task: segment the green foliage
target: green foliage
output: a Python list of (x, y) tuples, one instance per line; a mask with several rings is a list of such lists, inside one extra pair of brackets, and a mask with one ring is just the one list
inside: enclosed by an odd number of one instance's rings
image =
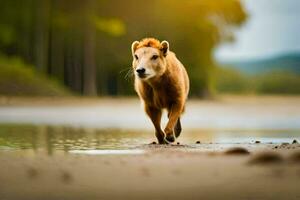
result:
[(13, 55), (21, 58), (32, 65), (32, 67), (45, 74), (60, 80), (69, 88), (76, 92), (87, 95), (127, 95), (132, 94), (132, 82), (124, 80), (124, 75), (119, 72), (131, 66), (132, 59), (130, 51), (130, 46), (133, 41), (148, 37), (155, 37), (161, 40), (166, 40), (170, 41), (170, 47), (184, 64), (191, 76), (191, 96), (203, 96), (209, 94), (213, 88), (214, 66), (212, 55), (214, 48), (222, 42), (229, 42), (234, 39), (233, 30), (242, 25), (247, 20), (247, 15), (239, 0), (155, 0), (151, 1), (125, 0), (71, 0), (2, 0), (0, 10), (0, 35), (0, 52), (6, 55)]
[(21, 59), (16, 57), (10, 58), (4, 56), (0, 56), (0, 95), (47, 95), (45, 96), (51, 95), (60, 96), (70, 94), (67, 90), (56, 81), (51, 79), (40, 73), (35, 71), (32, 66), (26, 65)]
[(13, 29), (11, 27), (3, 25), (4, 24), (0, 24), (0, 44), (2, 44), (4, 46), (10, 45), (14, 40), (15, 35)]
[(256, 78), (257, 82), (257, 87), (256, 89), (258, 93), (269, 94), (276, 94), (274, 93), (281, 94), (300, 94), (300, 75), (291, 72), (283, 71), (274, 71), (269, 73), (268, 73), (261, 75), (260, 75)]
[(253, 75), (245, 74), (241, 72), (236, 69), (225, 67), (227, 68), (218, 68), (217, 70), (215, 82), (216, 82), (216, 90), (221, 93), (230, 93), (243, 94), (247, 93), (266, 94), (300, 94), (300, 75), (287, 71), (276, 71), (266, 72), (259, 75)]
[(250, 87), (253, 86), (251, 82), (252, 82), (250, 78), (238, 71), (232, 68), (217, 68), (215, 83), (217, 91), (219, 91), (225, 93), (246, 93), (251, 92), (253, 88)]
[(125, 24), (120, 20), (118, 19), (110, 18), (112, 19), (107, 19), (96, 17), (95, 16), (94, 21), (95, 25), (97, 30), (107, 33), (109, 35), (117, 37), (124, 35), (126, 32)]

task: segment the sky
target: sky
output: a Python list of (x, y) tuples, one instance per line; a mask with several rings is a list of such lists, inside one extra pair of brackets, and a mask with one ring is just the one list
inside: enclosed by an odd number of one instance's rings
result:
[(300, 52), (300, 0), (241, 0), (249, 17), (245, 24), (235, 32), (236, 42), (229, 44), (224, 44), (215, 49), (214, 55), (217, 61), (230, 61), (251, 60), (263, 58), (286, 53), (293, 52)]

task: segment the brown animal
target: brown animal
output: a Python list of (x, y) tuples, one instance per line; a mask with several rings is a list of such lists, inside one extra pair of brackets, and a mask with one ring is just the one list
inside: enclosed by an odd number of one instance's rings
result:
[[(133, 58), (133, 66), (135, 77), (135, 89), (140, 98), (141, 101), (147, 114), (151, 119), (156, 131), (156, 136), (160, 144), (170, 143), (175, 141), (175, 137), (177, 138), (180, 134), (182, 129), (181, 128), (180, 116), (184, 111), (185, 103), (187, 99), (189, 90), (189, 80), (188, 75), (184, 67), (176, 57), (174, 53), (169, 50), (169, 44), (166, 40), (161, 42), (153, 38), (146, 38), (142, 40), (133, 42), (131, 47)], [(161, 118), (163, 109), (167, 109), (169, 120), (164, 130), (161, 129)]]

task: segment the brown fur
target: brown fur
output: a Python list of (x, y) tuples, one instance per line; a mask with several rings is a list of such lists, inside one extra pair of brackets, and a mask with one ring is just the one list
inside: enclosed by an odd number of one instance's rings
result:
[[(166, 69), (162, 75), (156, 76), (148, 80), (144, 81), (136, 77), (135, 80), (135, 89), (144, 105), (145, 111), (152, 121), (156, 131), (156, 135), (159, 143), (171, 142), (175, 141), (174, 134), (175, 131), (175, 137), (179, 137), (181, 130), (180, 117), (184, 110), (185, 105), (189, 90), (189, 79), (186, 71), (184, 67), (176, 57), (174, 53), (170, 51), (166, 52), (163, 51), (164, 45), (157, 40), (152, 38), (148, 38), (141, 41), (133, 47), (133, 53), (140, 48), (147, 47), (152, 47), (160, 50), (161, 58), (166, 65)], [(162, 109), (167, 109), (169, 120), (164, 130), (161, 129), (161, 121)], [(133, 61), (133, 68), (135, 68), (135, 64)]]
[(152, 38), (146, 38), (142, 40), (141, 40), (136, 48), (136, 50), (143, 47), (151, 47), (159, 49), (163, 48), (162, 47), (161, 43), (156, 39)]

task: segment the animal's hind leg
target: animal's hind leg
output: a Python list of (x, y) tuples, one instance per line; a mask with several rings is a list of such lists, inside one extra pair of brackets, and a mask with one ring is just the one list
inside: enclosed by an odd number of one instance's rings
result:
[(175, 137), (178, 138), (179, 137), (182, 130), (180, 119), (179, 117), (177, 121), (177, 122), (174, 128)]

